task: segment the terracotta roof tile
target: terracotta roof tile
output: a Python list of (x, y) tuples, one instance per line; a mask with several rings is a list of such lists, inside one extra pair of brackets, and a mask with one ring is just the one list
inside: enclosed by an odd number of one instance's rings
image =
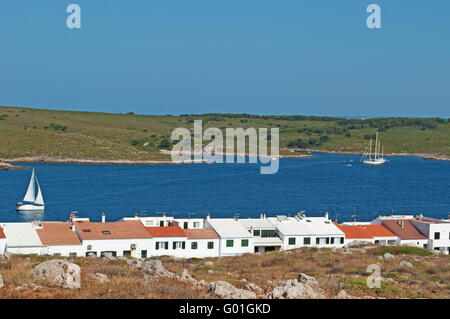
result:
[(36, 230), (37, 233), (43, 245), (49, 246), (54, 245), (81, 245), (81, 242), (76, 233), (77, 232), (72, 231), (71, 226), (72, 224), (68, 222), (46, 222), (42, 224), (42, 228)]
[(203, 229), (185, 229), (184, 231), (189, 239), (218, 239), (219, 235), (216, 233), (214, 229), (210, 228), (205, 228)]
[(382, 225), (385, 227), (397, 236), (402, 239), (428, 239), (424, 235), (419, 232), (409, 220), (403, 219), (393, 220), (395, 219), (386, 219), (382, 221)]
[(6, 238), (6, 237), (3, 231), (2, 227), (0, 227), (0, 238)]
[(367, 232), (365, 228), (364, 228), (359, 225), (340, 225), (336, 223), (335, 224), (340, 230), (344, 232), (345, 236), (345, 238), (350, 239), (373, 239), (373, 236)]
[(146, 229), (148, 233), (151, 237), (186, 237), (186, 234), (182, 228), (178, 226), (167, 226), (165, 227), (146, 227)]
[(99, 222), (75, 221), (78, 233), (83, 240), (91, 240), (114, 239), (133, 239), (152, 238), (140, 221), (132, 221), (116, 222), (107, 222), (103, 223)]
[(382, 225), (365, 225), (364, 228), (367, 232), (368, 233), (374, 237), (397, 237), (396, 235)]

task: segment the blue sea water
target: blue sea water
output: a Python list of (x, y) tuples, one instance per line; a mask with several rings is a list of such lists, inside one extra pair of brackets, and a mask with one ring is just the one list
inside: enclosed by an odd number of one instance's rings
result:
[[(304, 209), (307, 215), (320, 216), (328, 211), (332, 219), (349, 220), (355, 214), (357, 220), (369, 220), (379, 214), (420, 214), (445, 219), (450, 213), (450, 162), (427, 160), (411, 156), (401, 156), (389, 157), (389, 162), (383, 166), (373, 167), (362, 164), (357, 155), (348, 155), (315, 153), (313, 158), (291, 158), (281, 159), (278, 173), (274, 175), (260, 175), (260, 164), (197, 164), (175, 165), (92, 165), (24, 163), (28, 170), (0, 171), (0, 222), (29, 220), (34, 218), (42, 220), (67, 220), (71, 211), (77, 211), (79, 217), (88, 217), (97, 222), (102, 212), (112, 221), (138, 213), (149, 216), (165, 213), (179, 217), (204, 217), (208, 211), (212, 217), (231, 217), (238, 213), (240, 218), (257, 217), (262, 213), (272, 216), (279, 214), (294, 214)], [(46, 204), (45, 212), (41, 215), (17, 214), (15, 204), (22, 199), (28, 185), (32, 168), (35, 168), (43, 193)]]

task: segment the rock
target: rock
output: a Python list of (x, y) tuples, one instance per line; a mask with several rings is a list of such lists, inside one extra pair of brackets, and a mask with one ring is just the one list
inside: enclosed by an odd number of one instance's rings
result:
[(409, 262), (404, 260), (400, 262), (399, 265), (400, 267), (407, 268), (413, 268), (413, 265)]
[(340, 290), (336, 297), (338, 299), (353, 299), (353, 297), (349, 295), (348, 295), (346, 291), (342, 289), (343, 290)]
[(211, 261), (207, 261), (203, 264), (206, 266), (212, 266), (214, 263)]
[(183, 269), (180, 276), (180, 280), (185, 281), (187, 281), (195, 284), (196, 282), (197, 284), (197, 280), (190, 275), (187, 269)]
[(214, 274), (214, 271), (210, 269), (206, 272), (209, 274)]
[(108, 252), (104, 252), (101, 257), (107, 259), (117, 259), (111, 254), (113, 253)]
[(286, 280), (283, 285), (274, 288), (273, 291), (267, 294), (267, 298), (272, 299), (320, 299), (325, 298), (321, 292), (320, 288), (316, 288), (316, 289), (311, 286), (296, 280)]
[(146, 273), (152, 275), (156, 277), (168, 277), (173, 278), (178, 277), (173, 273), (171, 272), (166, 270), (163, 266), (161, 261), (159, 260), (150, 260), (142, 263), (141, 269)]
[(79, 266), (61, 259), (54, 259), (42, 263), (38, 265), (33, 269), (32, 273), (35, 278), (52, 284), (60, 285), (66, 288), (72, 289), (81, 287), (81, 270)]
[(14, 288), (14, 290), (19, 292), (20, 291), (28, 289), (32, 289), (33, 291), (37, 291), (41, 289), (42, 287), (37, 285), (33, 283), (28, 284), (26, 283), (18, 287)]
[(0, 289), (4, 287), (4, 283), (2, 275), (0, 273)]
[(319, 286), (319, 284), (315, 278), (311, 276), (309, 276), (303, 273), (300, 273), (298, 277), (298, 282), (305, 284), (312, 287), (318, 288)]
[(242, 289), (238, 289), (229, 283), (224, 281), (216, 281), (209, 284), (208, 289), (208, 293), (219, 297), (225, 299), (252, 299), (256, 298), (255, 292), (250, 291)]
[(264, 290), (260, 287), (257, 285), (253, 283), (250, 283), (245, 286), (246, 291), (247, 290), (252, 291), (257, 295), (261, 295), (264, 294)]
[(389, 253), (385, 253), (383, 256), (383, 260), (387, 261), (394, 260), (395, 258), (395, 256)]
[(141, 268), (143, 263), (142, 260), (138, 259), (130, 259), (126, 258), (126, 260), (127, 264), (137, 268)]
[(417, 281), (413, 280), (412, 280), (407, 283), (410, 285), (416, 285), (419, 283)]
[(111, 282), (110, 281), (108, 277), (104, 274), (100, 273), (96, 273), (91, 277), (93, 278), (98, 281), (98, 282), (102, 284), (107, 283)]

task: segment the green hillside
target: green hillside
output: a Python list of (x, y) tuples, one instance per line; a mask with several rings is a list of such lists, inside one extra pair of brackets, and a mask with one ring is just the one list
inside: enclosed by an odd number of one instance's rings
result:
[(193, 128), (193, 121), (197, 119), (203, 120), (203, 128), (216, 127), (224, 130), (228, 127), (280, 128), (280, 145), (284, 154), (291, 153), (288, 149), (307, 150), (311, 149), (318, 150), (352, 152), (362, 152), (368, 141), (378, 129), (382, 138), (385, 153), (417, 153), (450, 156), (450, 123), (449, 119), (431, 118), (385, 118), (361, 120), (311, 116), (260, 116), (244, 114), (213, 114), (170, 116), (154, 116), (127, 114), (116, 114), (85, 112), (59, 111), (9, 107), (0, 107), (0, 158), (5, 159), (39, 156), (78, 159), (113, 160), (169, 160), (170, 156), (159, 153), (161, 149), (171, 149), (170, 134), (175, 127)]

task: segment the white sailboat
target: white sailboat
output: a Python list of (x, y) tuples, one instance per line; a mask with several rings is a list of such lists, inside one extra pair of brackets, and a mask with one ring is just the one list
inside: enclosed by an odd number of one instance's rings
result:
[(384, 147), (382, 150), (381, 155), (380, 157), (380, 142), (378, 136), (378, 131), (376, 134), (375, 148), (374, 150), (374, 154), (372, 157), (372, 138), (370, 141), (363, 154), (361, 158), (361, 160), (364, 164), (371, 165), (381, 165), (387, 162), (383, 155), (384, 151)]
[[(17, 204), (17, 211), (44, 211), (45, 206), (41, 189), (33, 168), (32, 174), (28, 188), (23, 201)], [(36, 186), (37, 188), (37, 196), (36, 193)]]

